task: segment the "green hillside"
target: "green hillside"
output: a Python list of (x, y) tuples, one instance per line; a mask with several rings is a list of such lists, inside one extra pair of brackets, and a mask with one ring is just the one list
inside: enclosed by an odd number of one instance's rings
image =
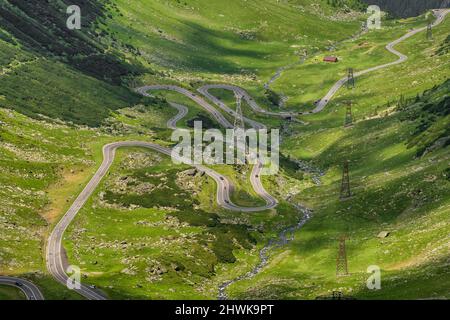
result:
[(121, 42), (130, 44), (139, 49), (142, 58), (156, 69), (163, 68), (168, 71), (160, 81), (168, 76), (174, 80), (196, 81), (205, 78), (220, 78), (224, 79), (228, 76), (239, 79), (250, 79), (254, 76), (260, 77), (268, 76), (275, 68), (296, 61), (304, 50), (313, 50), (324, 47), (331, 41), (337, 41), (357, 31), (360, 23), (356, 20), (360, 15), (356, 13), (343, 14), (335, 21), (331, 19), (335, 10), (330, 7), (321, 7), (313, 5), (314, 1), (292, 1), (288, 2), (262, 1), (242, 1), (234, 0), (225, 2), (200, 0), (186, 2), (172, 1), (142, 1), (136, 2), (116, 1), (119, 12), (107, 21), (107, 27)]
[[(123, 77), (137, 75), (143, 71), (135, 60), (133, 65), (124, 60), (124, 55), (119, 51), (98, 41), (97, 26), (109, 16), (108, 8), (114, 9), (114, 4), (107, 0), (97, 1), (50, 1), (44, 2), (36, 0), (27, 1), (1, 0), (2, 6), (0, 10), (0, 19), (3, 37), (11, 42), (15, 42), (14, 38), (28, 49), (51, 56), (59, 60), (69, 63), (76, 68), (97, 78), (117, 84), (121, 83)], [(79, 5), (82, 9), (82, 31), (70, 30), (66, 27), (66, 10), (69, 5)]]
[(12, 287), (4, 286), (0, 286), (0, 300), (24, 300), (25, 298), (23, 294), (17, 289)]
[[(450, 91), (448, 37), (450, 26), (449, 18), (433, 30), (433, 40), (428, 40), (423, 31), (395, 47), (410, 58), (404, 63), (358, 77), (354, 90), (343, 87), (321, 113), (298, 116), (295, 122), (256, 113), (244, 102), (243, 115), (282, 130), (280, 173), (262, 179), (266, 189), (280, 201), (278, 208), (250, 214), (225, 210), (217, 205), (215, 181), (183, 165), (174, 165), (166, 155), (138, 148), (120, 149), (110, 171), (72, 223), (63, 239), (69, 262), (81, 267), (84, 284), (95, 285), (113, 299), (217, 299), (219, 285), (250, 272), (260, 260), (260, 250), (303, 217), (299, 207), (312, 209), (312, 218), (300, 229), (295, 229), (294, 240), (270, 251), (267, 265), (253, 277), (232, 283), (225, 291), (230, 299), (312, 299), (339, 291), (359, 299), (394, 299), (449, 298), (450, 173), (449, 168)], [(144, 98), (131, 90), (141, 85), (175, 84), (195, 92), (202, 85), (214, 83), (234, 84), (245, 88), (262, 107), (274, 111), (307, 111), (352, 67), (356, 72), (398, 59), (384, 47), (413, 28), (427, 26), (431, 13), (413, 18), (383, 20), (383, 29), (361, 33), (365, 6), (360, 1), (192, 0), (65, 0), (31, 1), (0, 0), (0, 229), (0, 274), (29, 278), (39, 286), (47, 299), (81, 299), (79, 295), (58, 284), (46, 270), (44, 253), (48, 235), (102, 162), (102, 146), (113, 141), (142, 140), (170, 146), (171, 131), (165, 125), (177, 112), (166, 103), (172, 101), (189, 106), (189, 113), (178, 125), (191, 128), (194, 119), (211, 119), (198, 104), (179, 94), (160, 90), (151, 98)], [(216, 165), (213, 169), (230, 178), (235, 185), (231, 198), (239, 206), (263, 205), (249, 181), (250, 167)], [(336, 278), (336, 259), (339, 236), (347, 234), (347, 251), (350, 276)], [(82, 30), (70, 31), (65, 27), (67, 5), (78, 4), (82, 11)], [(341, 202), (339, 196), (343, 162), (349, 160), (352, 198)], [(382, 267), (382, 291), (369, 291), (365, 285), (370, 264)], [(216, 88), (210, 92), (233, 108), (236, 99), (231, 92)], [(344, 129), (345, 101), (353, 101), (354, 126)], [(1, 287), (0, 300), (21, 298), (15, 291)], [(338, 56), (339, 62), (332, 65), (321, 60), (327, 55)], [(385, 238), (376, 237), (382, 230), (391, 233)]]
[[(334, 290), (362, 299), (437, 298), (448, 297), (448, 276), (448, 222), (449, 217), (448, 146), (449, 109), (448, 98), (449, 89), (447, 60), (436, 54), (448, 35), (449, 21), (435, 29), (433, 42), (426, 41), (422, 33), (397, 47), (411, 58), (405, 64), (362, 77), (354, 90), (342, 89), (333, 103), (323, 113), (305, 118), (310, 122), (309, 126), (299, 126), (296, 134), (286, 140), (285, 145), (292, 157), (310, 160), (327, 172), (320, 186), (305, 188), (297, 198), (315, 209), (315, 215), (284, 253), (257, 277), (251, 281), (244, 281), (232, 289), (236, 298), (253, 297), (314, 298), (321, 295), (328, 295)], [(349, 238), (347, 245), (350, 277), (336, 278), (336, 261), (338, 241), (341, 234), (347, 234)], [(370, 292), (365, 286), (366, 270), (369, 265), (379, 265), (383, 273), (383, 290)], [(344, 160), (350, 160), (350, 178), (353, 197), (345, 202), (339, 201), (339, 191)], [(353, 114), (356, 122), (352, 128), (343, 128), (345, 109), (343, 101), (354, 101)], [(353, 54), (353, 47), (359, 43), (368, 45), (365, 39), (376, 35), (369, 34), (348, 48)], [(382, 230), (392, 234), (386, 239), (376, 238)], [(416, 24), (424, 18), (403, 21), (407, 24)], [(391, 62), (394, 58), (386, 53), (384, 59)], [(377, 48), (375, 44), (365, 49), (371, 51)]]

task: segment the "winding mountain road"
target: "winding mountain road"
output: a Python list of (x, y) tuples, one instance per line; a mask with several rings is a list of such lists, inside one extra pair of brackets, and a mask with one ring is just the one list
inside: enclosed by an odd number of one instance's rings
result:
[[(223, 110), (228, 113), (234, 115), (236, 114), (235, 110), (230, 109), (229, 107), (216, 97), (208, 92), (212, 89), (220, 89), (232, 91), (236, 95), (241, 96), (255, 112), (267, 115), (278, 117), (290, 117), (299, 115), (299, 112), (274, 112), (268, 111), (260, 107), (254, 99), (248, 94), (246, 90), (240, 87), (234, 85), (224, 84), (211, 84), (209, 85), (205, 85), (196, 90), (212, 101)], [(265, 128), (265, 126), (250, 119), (243, 119), (251, 125), (256, 129)]]
[[(124, 141), (108, 144), (103, 147), (103, 161), (100, 167), (63, 217), (58, 223), (51, 234), (47, 242), (46, 255), (47, 268), (54, 278), (62, 284), (66, 285), (69, 278), (66, 273), (68, 266), (62, 244), (64, 233), (79, 211), (84, 205), (93, 193), (98, 185), (105, 176), (114, 161), (116, 150), (122, 147), (139, 147), (148, 148), (166, 155), (172, 156), (172, 149), (157, 144), (140, 141)], [(260, 173), (263, 166), (259, 163), (254, 165), (250, 177), (250, 181), (256, 193), (266, 201), (266, 205), (257, 207), (242, 207), (235, 204), (231, 201), (231, 194), (234, 188), (233, 184), (228, 178), (205, 166), (191, 163), (190, 159), (186, 159), (179, 157), (175, 157), (178, 161), (189, 164), (213, 178), (217, 185), (217, 190), (216, 199), (218, 204), (224, 208), (229, 210), (243, 212), (258, 212), (274, 208), (279, 202), (267, 192), (263, 186), (260, 179)], [(231, 125), (218, 111), (203, 100), (186, 90), (175, 86), (147, 86), (136, 90), (142, 94), (148, 96), (147, 90), (174, 90), (181, 93), (197, 102), (220, 123), (227, 127)], [(86, 298), (92, 300), (104, 300), (105, 298), (103, 294), (94, 288), (81, 284), (80, 289), (73, 289)], [(182, 105), (174, 103), (169, 104), (178, 110), (178, 114), (166, 123), (169, 128), (176, 129), (177, 122), (183, 118), (188, 112), (188, 108)]]
[[(234, 85), (224, 84), (211, 84), (200, 87), (197, 91), (202, 94), (217, 105), (224, 111), (234, 116), (236, 112), (227, 106), (219, 99), (208, 92), (213, 89), (220, 89), (233, 91), (236, 94), (241, 96), (255, 112), (267, 115), (281, 117), (292, 117), (300, 115), (305, 115), (317, 113), (323, 110), (328, 104), (339, 90), (343, 86), (347, 83), (347, 77), (344, 77), (336, 82), (326, 95), (320, 100), (315, 109), (309, 112), (300, 113), (292, 112), (271, 112), (261, 108), (253, 98), (244, 89)], [(427, 27), (415, 29), (398, 39), (386, 45), (386, 49), (390, 52), (398, 56), (398, 60), (354, 73), (355, 78), (371, 72), (386, 68), (391, 66), (400, 64), (408, 60), (408, 57), (395, 49), (394, 47), (405, 40), (421, 32), (425, 31)], [(439, 9), (433, 11), (436, 19), (432, 25), (434, 27), (440, 24), (444, 21), (446, 16), (450, 11), (449, 9)], [(252, 125), (256, 122), (250, 119), (244, 118), (244, 120), (256, 128), (264, 125), (257, 123), (257, 126)]]
[(27, 280), (25, 280), (21, 278), (2, 276), (0, 276), (0, 285), (5, 285), (14, 287), (22, 291), (25, 295), (28, 300), (44, 300), (44, 297), (38, 287), (31, 282)]
[(187, 97), (195, 102), (203, 108), (222, 126), (227, 129), (232, 129), (233, 125), (218, 111), (212, 106), (208, 103), (202, 98), (198, 96), (186, 89), (173, 85), (153, 85), (141, 87), (136, 89), (136, 93), (137, 92), (145, 96), (151, 96), (147, 92), (151, 90), (165, 90), (174, 91), (179, 93)]
[[(400, 38), (390, 43), (386, 47), (386, 49), (397, 56), (398, 60), (392, 62), (377, 66), (361, 71), (355, 73), (354, 76), (355, 78), (368, 73), (382, 69), (392, 66), (400, 64), (408, 60), (408, 56), (405, 55), (398, 51), (394, 48), (396, 45), (413, 36), (421, 32), (425, 31), (427, 27), (415, 29), (406, 34)], [(344, 77), (336, 82), (334, 86), (330, 90), (318, 103), (315, 109), (310, 112), (306, 112), (303, 114), (312, 114), (317, 113), (323, 110), (342, 86), (344, 86), (347, 82), (347, 77)], [(447, 15), (450, 11), (449, 9), (441, 9), (435, 10), (433, 12), (436, 18), (432, 25), (434, 27), (442, 23)]]
[[(76, 215), (92, 194), (109, 169), (114, 159), (116, 150), (121, 147), (142, 147), (151, 149), (167, 155), (171, 155), (171, 149), (153, 143), (138, 141), (126, 141), (113, 143), (103, 146), (103, 161), (100, 167), (66, 213), (55, 227), (48, 240), (46, 251), (46, 260), (48, 269), (55, 279), (64, 285), (67, 283), (68, 277), (65, 271), (68, 265), (62, 244), (64, 233)], [(257, 212), (273, 208), (279, 203), (263, 187), (260, 178), (262, 167), (261, 163), (253, 166), (250, 181), (256, 193), (266, 201), (266, 205), (259, 207), (241, 207), (232, 203), (230, 197), (233, 187), (232, 183), (224, 176), (209, 168), (200, 165), (190, 164), (199, 170), (203, 171), (217, 182), (217, 203), (226, 209), (244, 212)], [(197, 90), (227, 113), (234, 116), (236, 112), (208, 92), (212, 88), (231, 90), (245, 99), (253, 110), (260, 113), (273, 116), (286, 116), (299, 115), (294, 113), (275, 113), (264, 110), (251, 98), (245, 90), (236, 86), (226, 85), (207, 85)], [(203, 108), (220, 124), (225, 128), (233, 128), (232, 124), (217, 110), (202, 98), (186, 89), (172, 85), (154, 85), (138, 88), (136, 91), (145, 96), (149, 96), (148, 91), (153, 90), (171, 90), (182, 94), (195, 102)], [(397, 61), (375, 67), (356, 73), (356, 77), (367, 73), (401, 63), (407, 60), (407, 56), (395, 50), (393, 46), (426, 29), (426, 27), (411, 31), (399, 39), (388, 44), (385, 48), (399, 57)], [(347, 78), (339, 80), (311, 113), (321, 112), (339, 89), (346, 83)], [(74, 289), (88, 299), (99, 300), (105, 300), (104, 294), (91, 287), (82, 285), (80, 289)], [(176, 123), (188, 113), (187, 107), (175, 103), (169, 104), (179, 111), (177, 115), (168, 121), (167, 126), (172, 129), (176, 129)], [(436, 20), (433, 26), (440, 24), (450, 10), (435, 10)], [(245, 117), (246, 122), (256, 129), (263, 129), (265, 125)], [(189, 164), (186, 159), (180, 159), (184, 162)]]
[(178, 110), (178, 114), (174, 117), (168, 120), (167, 125), (168, 128), (174, 130), (178, 129), (176, 125), (178, 121), (182, 119), (187, 115), (189, 110), (186, 106), (179, 104), (171, 102), (168, 103), (174, 108)]

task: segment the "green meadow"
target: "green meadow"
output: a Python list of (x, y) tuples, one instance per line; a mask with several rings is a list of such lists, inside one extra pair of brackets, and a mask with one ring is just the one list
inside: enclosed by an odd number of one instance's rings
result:
[[(297, 127), (298, 133), (288, 138), (284, 145), (292, 157), (308, 160), (327, 171), (320, 186), (306, 188), (298, 195), (298, 199), (314, 209), (314, 216), (296, 236), (296, 240), (273, 257), (272, 264), (251, 281), (244, 281), (230, 288), (234, 297), (243, 298), (250, 296), (257, 298), (281, 297), (289, 299), (312, 298), (323, 295), (330, 295), (332, 291), (341, 291), (348, 295), (363, 299), (448, 298), (448, 252), (448, 233), (449, 183), (445, 173), (448, 166), (448, 149), (443, 148), (422, 156), (424, 148), (433, 146), (439, 138), (448, 134), (448, 81), (441, 85), (448, 75), (448, 61), (434, 54), (447, 35), (449, 23), (447, 22), (435, 29), (433, 43), (425, 40), (424, 33), (418, 34), (397, 47), (411, 58), (404, 64), (357, 79), (357, 88), (349, 90), (344, 87), (323, 113), (305, 118), (311, 124)], [(336, 279), (336, 263), (338, 240), (341, 234), (348, 235), (347, 250), (350, 276)], [(342, 172), (342, 162), (350, 159), (350, 180), (353, 197), (346, 201), (339, 201), (339, 191)], [(382, 291), (371, 291), (366, 288), (367, 268), (373, 264), (382, 269)], [(352, 128), (343, 128), (345, 108), (341, 101), (350, 100), (354, 102), (353, 112), (355, 123)], [(439, 104), (443, 108), (441, 117), (431, 121), (420, 107)], [(412, 100), (406, 108), (398, 107), (401, 94)], [(386, 239), (376, 238), (382, 230), (392, 234)], [(440, 87), (422, 95), (423, 91), (436, 85)], [(393, 58), (386, 52), (385, 62)], [(417, 21), (409, 21), (415, 26)]]
[(0, 300), (25, 300), (25, 297), (23, 293), (18, 289), (13, 287), (5, 286), (1, 285), (3, 286), (0, 286)]
[[(297, 224), (302, 215), (293, 205), (310, 207), (314, 214), (287, 245), (271, 250), (268, 264), (253, 278), (236, 282), (226, 290), (231, 299), (313, 299), (339, 291), (359, 299), (408, 299), (449, 298), (449, 250), (450, 189), (449, 178), (449, 68), (448, 38), (450, 19), (433, 29), (433, 40), (427, 40), (423, 31), (395, 47), (410, 58), (405, 63), (361, 76), (353, 89), (343, 87), (322, 112), (288, 121), (256, 114), (243, 102), (243, 115), (282, 131), (280, 173), (263, 178), (264, 187), (280, 201), (278, 208), (255, 213), (231, 212), (217, 206), (215, 181), (185, 165), (174, 165), (169, 157), (147, 149), (120, 148), (111, 169), (67, 231), (63, 242), (71, 264), (80, 266), (84, 283), (97, 286), (112, 299), (217, 299), (218, 286), (251, 270), (259, 261), (259, 251), (285, 228)], [(0, 228), (0, 274), (29, 278), (41, 288), (46, 299), (82, 299), (53, 280), (46, 270), (44, 257), (46, 237), (100, 165), (103, 145), (114, 141), (143, 140), (170, 146), (171, 131), (165, 125), (176, 113), (167, 100), (189, 106), (189, 114), (177, 124), (188, 129), (194, 120), (203, 120), (210, 126), (219, 127), (200, 106), (179, 94), (165, 91), (152, 92), (153, 98), (143, 98), (130, 89), (145, 84), (175, 84), (195, 92), (201, 86), (215, 82), (243, 86), (262, 107), (272, 111), (307, 111), (351, 68), (358, 71), (398, 59), (384, 47), (413, 28), (426, 26), (430, 13), (415, 18), (382, 20), (383, 28), (356, 37), (365, 18), (356, 1), (345, 1), (352, 9), (338, 9), (329, 1), (296, 0), (290, 1), (254, 0), (205, 1), (197, 0), (86, 1), (87, 18), (81, 31), (70, 34), (60, 28), (63, 1), (51, 1), (46, 7), (35, 0), (24, 3), (10, 1), (0, 13)], [(265, 203), (255, 193), (249, 181), (251, 167), (215, 165), (211, 167), (234, 182), (232, 201), (241, 206), (258, 206)], [(349, 276), (335, 277), (339, 237), (346, 234)], [(339, 196), (343, 162), (349, 160), (352, 198), (341, 202)], [(367, 290), (368, 267), (374, 265), (381, 268), (382, 290)], [(215, 89), (210, 92), (233, 108), (236, 100), (230, 91)], [(325, 173), (318, 185), (314, 175), (297, 166), (298, 159)], [(0, 287), (0, 300), (25, 298), (14, 288)], [(353, 101), (353, 127), (344, 128), (345, 101)], [(280, 67), (287, 67), (270, 87), (272, 94), (263, 88)], [(13, 27), (5, 12), (19, 15), (24, 23)], [(338, 56), (339, 63), (324, 63), (323, 56)], [(283, 107), (273, 104), (274, 97), (287, 99)], [(390, 233), (386, 238), (376, 237), (382, 230)]]

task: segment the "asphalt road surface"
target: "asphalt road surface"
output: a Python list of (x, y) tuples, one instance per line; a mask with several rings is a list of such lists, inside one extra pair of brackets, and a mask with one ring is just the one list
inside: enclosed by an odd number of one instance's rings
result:
[(233, 125), (218, 111), (212, 106), (208, 103), (202, 98), (193, 93), (186, 89), (177, 86), (171, 85), (152, 85), (150, 86), (146, 86), (136, 89), (137, 92), (145, 96), (150, 96), (147, 91), (154, 90), (168, 90), (177, 92), (189, 98), (195, 102), (207, 111), (219, 124), (225, 128), (229, 129), (233, 129)]
[[(232, 91), (236, 95), (240, 95), (248, 104), (255, 112), (267, 115), (278, 117), (294, 117), (300, 114), (297, 112), (274, 112), (268, 111), (260, 107), (256, 101), (248, 94), (246, 90), (240, 87), (232, 85), (224, 84), (214, 84), (210, 85), (205, 85), (196, 90), (205, 96), (226, 112), (234, 115), (235, 111), (229, 108), (220, 100), (216, 97), (209, 93), (209, 90), (214, 89), (220, 89)], [(260, 127), (264, 128), (265, 126), (250, 119), (245, 120), (256, 129), (260, 126)]]
[[(54, 278), (63, 285), (66, 285), (69, 278), (66, 273), (68, 265), (62, 243), (64, 233), (76, 215), (93, 193), (98, 185), (107, 173), (113, 162), (115, 157), (116, 149), (123, 147), (138, 147), (149, 148), (166, 155), (171, 156), (172, 152), (170, 148), (165, 147), (152, 143), (140, 141), (124, 141), (108, 144), (103, 147), (103, 161), (100, 167), (63, 217), (56, 226), (50, 236), (47, 243), (46, 258), (47, 268)], [(253, 167), (250, 180), (255, 192), (259, 195), (266, 201), (266, 205), (258, 207), (242, 207), (235, 204), (231, 201), (231, 194), (234, 188), (232, 182), (226, 177), (209, 168), (202, 165), (191, 164), (189, 160), (178, 157), (177, 160), (191, 165), (214, 179), (218, 187), (216, 197), (217, 203), (224, 208), (235, 211), (246, 212), (258, 212), (273, 208), (278, 204), (277, 200), (270, 195), (264, 188), (260, 179), (260, 173), (263, 167), (258, 164)], [(100, 291), (95, 288), (81, 284), (80, 289), (73, 289), (86, 298), (92, 300), (104, 300), (105, 296)], [(178, 114), (167, 122), (168, 127), (175, 129), (176, 123), (186, 115), (188, 111), (187, 107), (173, 103), (169, 104), (178, 110)], [(177, 87), (155, 86), (150, 86), (136, 90), (145, 95), (147, 90), (175, 90), (190, 97), (194, 97), (188, 91)], [(203, 107), (221, 123), (225, 126), (231, 125), (218, 116), (219, 112), (200, 98), (195, 97), (195, 101), (201, 101)]]
[[(354, 76), (355, 78), (368, 73), (382, 69), (405, 62), (408, 58), (407, 56), (394, 49), (396, 45), (413, 36), (427, 29), (427, 26), (422, 28), (414, 29), (406, 34), (400, 38), (390, 43), (386, 47), (386, 49), (397, 56), (398, 56), (398, 60), (393, 62), (377, 66), (361, 71), (355, 73)], [(336, 82), (327, 94), (320, 100), (315, 109), (309, 112), (303, 114), (317, 113), (323, 110), (342, 86), (344, 86), (347, 82), (347, 77), (344, 77)], [(438, 10), (434, 10), (434, 14), (436, 17), (436, 19), (432, 25), (433, 28), (443, 22), (446, 16), (450, 11), (449, 9), (440, 9)]]
[(28, 300), (44, 300), (44, 298), (41, 292), (38, 287), (31, 282), (20, 278), (12, 277), (0, 276), (0, 285), (3, 285), (12, 286), (17, 288), (23, 292)]
[(178, 114), (174, 117), (168, 120), (167, 125), (168, 128), (171, 129), (176, 130), (177, 128), (177, 122), (182, 119), (187, 115), (189, 110), (188, 109), (186, 106), (179, 104), (171, 102), (168, 103), (174, 108), (178, 110)]
[[(104, 158), (101, 166), (54, 229), (48, 240), (46, 254), (47, 268), (56, 280), (66, 286), (68, 278), (66, 272), (67, 264), (62, 244), (63, 234), (76, 215), (92, 194), (109, 169), (114, 159), (116, 150), (121, 147), (140, 147), (149, 148), (167, 155), (171, 155), (171, 149), (156, 144), (139, 141), (125, 141), (108, 144), (104, 146), (103, 151)], [(218, 186), (216, 198), (219, 205), (230, 210), (246, 212), (257, 212), (273, 208), (279, 203), (263, 187), (260, 178), (260, 174), (262, 167), (261, 163), (257, 163), (253, 168), (251, 175), (251, 183), (256, 193), (266, 201), (266, 205), (259, 207), (241, 207), (232, 203), (230, 197), (233, 187), (229, 179), (209, 168), (200, 165), (190, 164), (199, 170), (204, 172), (214, 179)], [(183, 94), (201, 106), (220, 124), (225, 128), (233, 128), (232, 124), (217, 110), (202, 98), (186, 89), (171, 85), (153, 85), (140, 88), (135, 90), (145, 96), (149, 96), (148, 91), (153, 90), (170, 90)], [(254, 111), (275, 116), (290, 116), (296, 114), (286, 113), (275, 113), (266, 111), (258, 106), (256, 102), (250, 97), (246, 91), (239, 87), (227, 85), (211, 85), (200, 88), (199, 92), (207, 97), (227, 113), (234, 116), (235, 112), (207, 91), (212, 88), (218, 88), (231, 90), (245, 99)], [(426, 29), (426, 27), (414, 30), (386, 46), (387, 50), (395, 54), (400, 58), (396, 61), (355, 73), (355, 77), (377, 70), (401, 63), (407, 60), (407, 56), (395, 50), (394, 46), (408, 38)], [(339, 80), (311, 113), (316, 113), (322, 111), (335, 94), (346, 82), (347, 77)], [(97, 300), (104, 300), (105, 296), (94, 288), (84, 285), (75, 290), (88, 299)], [(178, 114), (167, 123), (169, 128), (175, 129), (177, 122), (187, 114), (187, 107), (170, 102), (170, 105), (178, 110)], [(441, 23), (450, 10), (435, 10), (436, 20), (433, 27)], [(264, 125), (253, 120), (246, 118), (244, 120), (256, 129), (263, 129)], [(28, 297), (42, 297), (34, 287), (33, 294)], [(187, 159), (179, 159), (187, 163)], [(27, 283), (27, 288), (31, 286)]]

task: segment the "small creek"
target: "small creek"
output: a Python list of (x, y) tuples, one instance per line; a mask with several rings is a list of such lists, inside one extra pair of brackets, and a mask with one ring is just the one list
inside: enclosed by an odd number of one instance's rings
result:
[(260, 250), (259, 255), (260, 260), (258, 264), (250, 271), (246, 273), (231, 280), (225, 282), (220, 285), (218, 291), (218, 300), (227, 300), (228, 298), (226, 293), (226, 289), (231, 285), (239, 281), (246, 279), (250, 279), (254, 277), (268, 264), (270, 256), (270, 252), (275, 249), (281, 248), (285, 246), (294, 239), (295, 230), (296, 231), (302, 228), (305, 224), (312, 216), (312, 211), (309, 209), (300, 205), (294, 205), (301, 215), (300, 219), (297, 224), (288, 227), (282, 230), (276, 239), (270, 239), (268, 243)]
[[(259, 251), (259, 263), (250, 271), (231, 280), (229, 280), (219, 285), (218, 290), (218, 300), (227, 300), (228, 298), (226, 291), (227, 288), (231, 285), (242, 280), (250, 279), (256, 276), (268, 264), (270, 256), (270, 252), (275, 249), (281, 248), (285, 246), (290, 242), (294, 240), (295, 232), (303, 227), (312, 215), (312, 210), (311, 210), (300, 204), (292, 202), (292, 194), (285, 199), (294, 206), (299, 213), (300, 217), (297, 223), (282, 230), (279, 234), (277, 238), (269, 240), (267, 244)], [(316, 185), (320, 185), (321, 181), (320, 180), (324, 173), (321, 169), (315, 167), (306, 161), (296, 160), (296, 162), (300, 170), (311, 174), (311, 178)]]

